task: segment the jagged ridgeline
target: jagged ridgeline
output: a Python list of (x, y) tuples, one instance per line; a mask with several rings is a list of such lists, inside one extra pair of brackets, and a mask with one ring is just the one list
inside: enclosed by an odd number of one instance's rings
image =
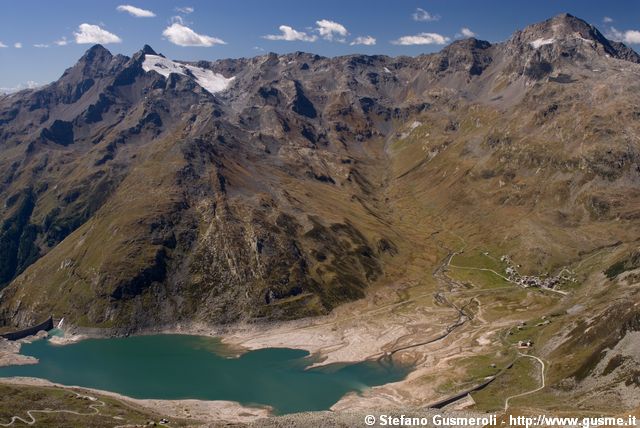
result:
[(332, 58), (303, 53), (187, 63), (169, 60), (146, 46), (130, 58), (96, 45), (51, 85), (0, 97), (0, 318), (6, 325), (27, 325), (53, 314), (77, 325), (132, 329), (184, 320), (220, 323), (246, 320), (295, 318), (327, 313), (338, 304), (364, 296), (369, 285), (393, 281), (392, 269), (423, 248), (413, 245), (434, 230), (417, 229), (409, 212), (448, 228), (462, 229), (489, 244), (505, 246), (530, 271), (542, 271), (562, 264), (582, 251), (625, 237), (638, 230), (638, 98), (639, 56), (623, 44), (607, 40), (595, 27), (567, 14), (520, 30), (504, 43), (494, 44), (474, 39), (458, 40), (438, 53), (413, 58), (354, 55)]

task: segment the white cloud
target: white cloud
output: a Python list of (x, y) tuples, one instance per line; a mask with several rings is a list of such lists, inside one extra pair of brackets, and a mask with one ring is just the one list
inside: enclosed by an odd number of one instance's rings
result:
[(254, 50), (262, 52), (266, 51), (265, 50), (264, 48), (258, 46), (254, 46), (253, 49)]
[[(322, 19), (323, 20), (316, 21), (317, 27), (316, 29), (322, 38), (327, 39), (325, 40), (333, 41), (335, 36), (341, 36), (343, 37), (349, 34), (347, 30), (343, 25), (333, 21)], [(344, 39), (339, 39), (339, 41), (344, 41)]]
[(425, 22), (436, 21), (440, 20), (441, 17), (438, 15), (434, 15), (425, 10), (421, 8), (417, 8), (415, 12), (412, 15), (413, 20), (421, 22)]
[(7, 45), (0, 41), (0, 48), (7, 48)]
[(56, 40), (49, 44), (50, 43), (39, 43), (33, 44), (33, 47), (38, 48), (48, 48), (52, 46), (53, 45), (60, 46), (64, 46), (68, 44), (68, 41), (66, 37), (59, 38), (61, 39)]
[(474, 37), (477, 35), (473, 31), (466, 27), (462, 27), (460, 31), (463, 37)]
[(359, 36), (354, 39), (350, 44), (351, 46), (358, 45), (365, 45), (369, 46), (374, 45), (376, 44), (376, 40), (374, 37), (370, 36)]
[(622, 42), (629, 44), (640, 44), (640, 31), (634, 30), (620, 31), (613, 27), (612, 26), (606, 34), (606, 37), (612, 40)]
[[(329, 20), (323, 19), (316, 21), (316, 28), (308, 28), (308, 30), (318, 33), (320, 37), (325, 40), (345, 43), (346, 41), (345, 36), (349, 35), (349, 33), (345, 26), (337, 22)], [(319, 39), (317, 35), (308, 33), (303, 31), (299, 31), (287, 25), (278, 26), (281, 34), (261, 36), (268, 40), (297, 41), (314, 42)]]
[(187, 14), (193, 13), (195, 9), (192, 7), (176, 7), (175, 10), (180, 13)]
[(606, 32), (605, 36), (609, 39), (611, 40), (620, 41), (624, 38), (624, 34), (613, 27), (609, 27), (611, 28)]
[(403, 36), (398, 39), (391, 42), (392, 44), (399, 45), (422, 45), (435, 44), (442, 45), (448, 43), (450, 40), (450, 38), (436, 33), (418, 33), (420, 34), (409, 36)]
[(606, 23), (612, 23), (614, 20), (610, 17), (606, 16), (604, 17), (603, 18), (603, 22)]
[(119, 5), (115, 10), (122, 12), (126, 12), (133, 16), (142, 18), (155, 17), (155, 13), (149, 10), (144, 9), (140, 8), (130, 5)]
[(190, 28), (178, 22), (175, 22), (166, 28), (162, 33), (170, 42), (179, 46), (204, 47), (209, 47), (218, 44), (226, 44), (226, 42), (218, 38), (197, 33)]
[(88, 23), (79, 24), (78, 31), (73, 33), (77, 44), (98, 44), (121, 43), (122, 39), (116, 35), (108, 31), (103, 29), (97, 25), (88, 24)]
[(183, 25), (184, 25), (184, 19), (180, 16), (172, 16), (170, 19), (170, 23), (177, 23)]
[(28, 81), (25, 83), (21, 83), (14, 87), (4, 87), (0, 88), (0, 93), (10, 94), (11, 93), (26, 89), (33, 89), (38, 87), (42, 85), (34, 81)]
[(19, 49), (23, 47), (23, 44), (21, 42), (18, 42), (14, 43), (14, 48), (15, 48)]
[(280, 25), (279, 29), (282, 33), (278, 35), (266, 35), (262, 37), (268, 40), (298, 41), (314, 42), (317, 40), (317, 36), (307, 34), (306, 32), (298, 31), (289, 26), (285, 25)]
[(634, 30), (629, 30), (625, 32), (624, 40), (626, 43), (635, 44), (640, 44), (640, 31)]

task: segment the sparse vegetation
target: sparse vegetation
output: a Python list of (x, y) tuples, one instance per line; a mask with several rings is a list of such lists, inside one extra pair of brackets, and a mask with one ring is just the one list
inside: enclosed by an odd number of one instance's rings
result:
[[(62, 426), (71, 427), (112, 427), (116, 425), (147, 425), (151, 422), (153, 426), (158, 426), (159, 422), (164, 416), (131, 405), (110, 397), (80, 391), (79, 396), (74, 389), (55, 387), (43, 387), (0, 383), (0, 423), (9, 423), (12, 417), (17, 416), (30, 421), (28, 410), (68, 410), (69, 412), (34, 412), (33, 415), (36, 419), (36, 427), (58, 427)], [(183, 420), (174, 420), (168, 427), (193, 426), (193, 424)], [(87, 395), (98, 399), (94, 401), (82, 397)], [(14, 425), (19, 426), (23, 424), (18, 421)], [(81, 415), (69, 413), (75, 412)]]

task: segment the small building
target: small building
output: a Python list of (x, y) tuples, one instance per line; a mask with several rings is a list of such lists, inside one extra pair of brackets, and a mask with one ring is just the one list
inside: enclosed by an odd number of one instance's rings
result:
[(523, 349), (527, 349), (532, 347), (533, 346), (533, 342), (530, 340), (528, 340), (524, 341), (522, 340), (518, 342), (518, 348)]

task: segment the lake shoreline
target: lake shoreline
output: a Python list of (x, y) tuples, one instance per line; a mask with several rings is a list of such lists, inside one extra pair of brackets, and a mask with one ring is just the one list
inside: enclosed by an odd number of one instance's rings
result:
[[(366, 415), (370, 414), (425, 418), (431, 419), (434, 415), (458, 417), (486, 417), (486, 413), (458, 408), (446, 409), (381, 407), (342, 409), (294, 413), (283, 415), (275, 415), (267, 408), (244, 406), (232, 401), (176, 400), (135, 399), (121, 394), (92, 388), (64, 385), (37, 378), (17, 377), (13, 378), (0, 378), (0, 384), (19, 386), (56, 387), (64, 390), (77, 392), (90, 396), (97, 395), (98, 401), (103, 397), (115, 399), (134, 409), (155, 413), (171, 419), (189, 420), (195, 426), (221, 427), (226, 426), (261, 428), (268, 427), (343, 426), (362, 426)], [(480, 425), (470, 426), (480, 428)]]
[[(351, 363), (377, 359), (401, 344), (436, 336), (456, 319), (457, 313), (448, 309), (435, 308), (429, 315), (429, 323), (425, 325), (423, 317), (416, 317), (415, 321), (407, 322), (406, 317), (391, 316), (395, 307), (400, 304), (385, 292), (380, 294), (375, 291), (363, 299), (344, 305), (323, 316), (278, 322), (239, 323), (230, 325), (212, 325), (200, 322), (178, 323), (126, 331), (119, 329), (102, 329), (78, 327), (67, 323), (64, 328), (67, 339), (60, 344), (92, 338), (125, 337), (129, 335), (178, 334), (218, 337), (225, 345), (234, 347), (240, 353), (266, 348), (287, 348), (307, 350), (317, 360), (311, 367), (337, 363)], [(449, 365), (450, 352), (454, 347), (459, 353), (460, 345), (473, 340), (475, 334), (462, 330), (460, 334), (443, 341), (436, 347), (417, 348), (393, 355), (397, 364), (412, 364), (413, 368), (403, 380), (372, 387), (360, 394), (348, 393), (329, 409), (338, 412), (349, 410), (364, 411), (383, 407), (402, 409), (408, 406), (419, 408), (444, 397), (437, 392), (438, 380), (426, 388), (420, 379), (426, 375), (435, 379), (444, 371), (457, 370)], [(424, 317), (421, 306), (416, 306), (415, 310)], [(490, 348), (489, 344), (478, 347)]]
[[(204, 323), (182, 323), (138, 329), (134, 331), (125, 331), (121, 329), (70, 326), (63, 329), (65, 335), (53, 343), (63, 345), (89, 339), (143, 336), (162, 334), (170, 334), (202, 336), (220, 339), (223, 344), (235, 350), (240, 355), (249, 351), (267, 348), (289, 348), (307, 351), (318, 360), (310, 367), (316, 367), (336, 363), (356, 363), (377, 358), (385, 354), (385, 346), (387, 342), (381, 344), (363, 340), (358, 343), (347, 343), (337, 335), (332, 335), (329, 326), (337, 319), (335, 314), (287, 321), (272, 322), (240, 323), (228, 325), (212, 325)], [(353, 338), (358, 338), (358, 332), (351, 332)]]
[(309, 368), (319, 367), (336, 363), (358, 363), (377, 358), (385, 354), (382, 346), (369, 342), (350, 344), (348, 352), (344, 352), (348, 344), (338, 338), (331, 338), (325, 327), (334, 317), (322, 316), (281, 322), (255, 323), (242, 323), (222, 326), (199, 323), (190, 323), (160, 326), (152, 328), (142, 328), (133, 332), (125, 332), (120, 329), (71, 326), (61, 328), (65, 335), (53, 338), (50, 343), (62, 346), (89, 339), (105, 339), (109, 338), (175, 334), (179, 335), (202, 336), (218, 339), (238, 356), (250, 351), (268, 348), (287, 348), (305, 350), (316, 360)]
[[(22, 348), (22, 353), (39, 359), (41, 363), (31, 367), (12, 366), (0, 369), (0, 377), (29, 377), (45, 379), (57, 383), (109, 391), (137, 399), (183, 400), (189, 398), (204, 401), (232, 401), (248, 407), (269, 406), (277, 414), (327, 410), (351, 393), (359, 394), (373, 387), (403, 380), (413, 367), (367, 361), (308, 370), (315, 360), (307, 351), (284, 347), (250, 350), (236, 359), (237, 349), (229, 349), (219, 339), (201, 335), (171, 334), (154, 334), (89, 340), (74, 335), (64, 341), (71, 346), (60, 346), (60, 337), (56, 335), (49, 340), (39, 340)], [(184, 364), (181, 370), (170, 369)]]

